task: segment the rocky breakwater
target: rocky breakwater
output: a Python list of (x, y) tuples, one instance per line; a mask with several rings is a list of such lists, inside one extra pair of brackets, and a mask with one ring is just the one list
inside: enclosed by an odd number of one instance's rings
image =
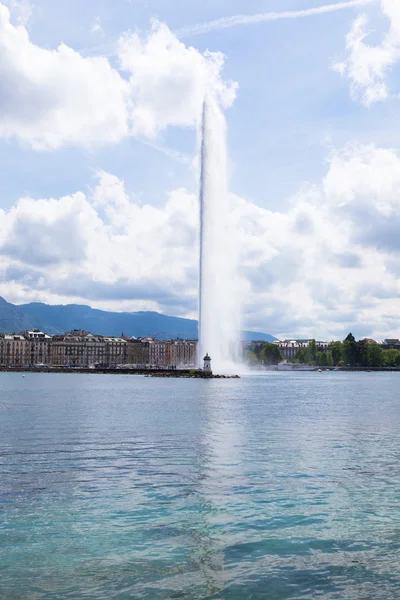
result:
[(193, 370), (189, 371), (185, 370), (173, 370), (169, 371), (157, 371), (153, 373), (146, 373), (144, 377), (169, 378), (180, 378), (215, 379), (240, 379), (240, 375), (222, 375), (209, 373), (199, 370)]

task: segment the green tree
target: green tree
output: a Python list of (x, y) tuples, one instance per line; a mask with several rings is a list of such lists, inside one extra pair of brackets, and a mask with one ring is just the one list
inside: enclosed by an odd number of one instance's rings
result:
[(328, 366), (328, 358), (327, 353), (323, 352), (318, 352), (317, 355), (317, 363), (319, 366), (326, 367)]
[(383, 362), (384, 365), (390, 367), (396, 367), (400, 366), (400, 351), (393, 349), (389, 349), (391, 350), (382, 350), (382, 354)]
[(255, 343), (254, 352), (256, 356), (258, 361), (261, 361), (262, 347), (262, 345), (260, 344), (256, 344)]
[(252, 351), (248, 351), (247, 354), (247, 362), (251, 365), (255, 365), (259, 362), (256, 353)]
[(264, 364), (269, 365), (276, 365), (280, 363), (283, 359), (279, 346), (276, 344), (267, 343), (263, 345), (261, 356)]
[(353, 367), (358, 366), (359, 358), (359, 351), (357, 342), (356, 342), (354, 337), (351, 332), (346, 338), (343, 344), (343, 358), (345, 366)]
[(365, 367), (370, 366), (372, 365), (370, 364), (371, 358), (371, 344), (370, 344), (364, 340), (362, 340), (358, 342), (358, 355), (359, 353), (358, 360), (359, 366)]
[(316, 364), (317, 358), (317, 351), (315, 343), (315, 341), (312, 341), (304, 350), (304, 360), (305, 364)]
[(296, 354), (294, 359), (296, 363), (305, 364), (305, 353), (304, 349), (300, 349), (302, 350), (298, 350)]
[(317, 348), (315, 340), (314, 339), (310, 341), (309, 348), (311, 356), (311, 360), (316, 362), (317, 358)]
[(329, 351), (331, 352), (332, 360), (332, 364), (336, 366), (343, 360), (343, 346), (342, 342), (338, 341), (334, 341), (336, 342), (331, 342), (329, 345)]
[(372, 343), (374, 344), (368, 344), (369, 348), (369, 362), (368, 366), (375, 367), (379, 367), (383, 366), (384, 362), (383, 350), (382, 349), (378, 344)]

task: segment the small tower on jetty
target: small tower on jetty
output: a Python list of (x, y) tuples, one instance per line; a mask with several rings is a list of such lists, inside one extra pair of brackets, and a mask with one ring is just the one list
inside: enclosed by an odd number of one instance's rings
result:
[(203, 371), (208, 374), (212, 374), (211, 365), (211, 359), (209, 355), (207, 353), (203, 360), (204, 360), (204, 366)]

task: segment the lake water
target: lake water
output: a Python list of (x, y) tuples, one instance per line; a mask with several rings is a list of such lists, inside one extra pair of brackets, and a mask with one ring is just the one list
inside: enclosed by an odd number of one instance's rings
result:
[(171, 380), (126, 376), (31, 374), (0, 374), (0, 600), (87, 599), (268, 599), (396, 599), (400, 598), (400, 374), (396, 373), (273, 373), (234, 380)]

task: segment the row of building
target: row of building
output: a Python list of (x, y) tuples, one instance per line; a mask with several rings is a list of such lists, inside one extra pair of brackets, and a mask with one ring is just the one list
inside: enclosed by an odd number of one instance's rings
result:
[(0, 334), (0, 367), (46, 366), (53, 367), (92, 368), (116, 368), (120, 366), (142, 367), (147, 366), (161, 367), (187, 368), (194, 367), (196, 363), (197, 342), (193, 340), (177, 340), (161, 341), (153, 338), (115, 337), (109, 337), (96, 335), (80, 330), (75, 330), (62, 335), (50, 336), (38, 330), (26, 331), (22, 334)]
[[(197, 340), (158, 340), (151, 337), (139, 338), (122, 336), (120, 337), (111, 337), (95, 335), (81, 330), (75, 330), (62, 335), (51, 336), (36, 329), (19, 334), (0, 334), (0, 367), (15, 367), (38, 366), (82, 368), (116, 368), (120, 366), (139, 368), (147, 366), (173, 368), (194, 368), (197, 363)], [(284, 359), (292, 361), (298, 352), (308, 347), (313, 339), (275, 341)], [(400, 349), (400, 339), (387, 339), (380, 342), (366, 338), (367, 343), (379, 343), (383, 349)], [(257, 346), (263, 346), (264, 341), (243, 343), (243, 351), (255, 350)], [(317, 351), (327, 352), (330, 342), (316, 341)]]

